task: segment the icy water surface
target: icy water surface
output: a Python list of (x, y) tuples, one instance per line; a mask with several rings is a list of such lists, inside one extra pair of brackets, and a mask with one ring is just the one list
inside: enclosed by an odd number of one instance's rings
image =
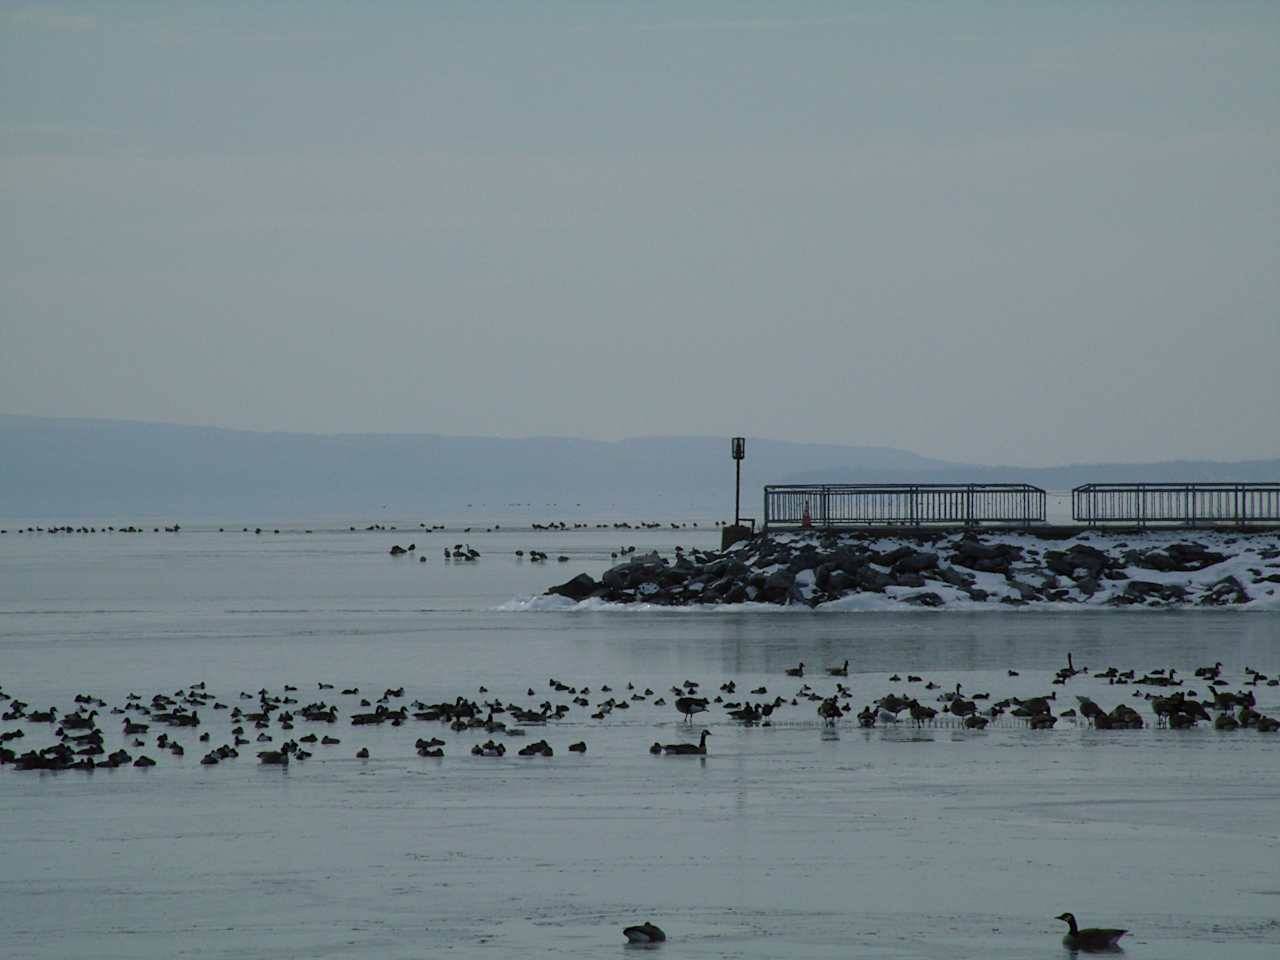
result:
[[(1062, 910), (1090, 925), (1129, 927), (1128, 957), (1273, 958), (1280, 952), (1280, 738), (1249, 731), (1093, 731), (1064, 721), (1048, 732), (1004, 720), (977, 734), (950, 726), (823, 730), (810, 701), (781, 709), (772, 728), (739, 728), (716, 707), (687, 725), (671, 707), (642, 702), (597, 721), (583, 708), (525, 738), (550, 740), (554, 758), (518, 758), (515, 737), (503, 759), (472, 758), (469, 746), (488, 737), (431, 723), (351, 728), (359, 698), (317, 692), (318, 680), (373, 693), (404, 684), (407, 701), (489, 696), (524, 704), (570, 701), (547, 687), (551, 676), (590, 690), (593, 705), (630, 683), (660, 692), (691, 678), (708, 692), (733, 679), (741, 701), (758, 684), (789, 696), (803, 683), (782, 673), (800, 660), (822, 668), (848, 658), (856, 705), (893, 690), (933, 697), (921, 684), (889, 683), (893, 671), (1000, 696), (1059, 692), (1058, 712), (1082, 695), (1144, 707), (1132, 690), (1088, 678), (1050, 687), (1069, 650), (1077, 665), (1191, 669), (1220, 659), (1230, 680), (1243, 680), (1243, 666), (1280, 673), (1280, 615), (1231, 611), (768, 613), (642, 610), (511, 612), (498, 607), (583, 570), (599, 575), (617, 546), (713, 546), (714, 530), (464, 534), (318, 532), (250, 535), (201, 530), (127, 537), (0, 537), (0, 687), (37, 707), (70, 707), (73, 694), (88, 690), (113, 703), (202, 681), (229, 704), (245, 691), (296, 684), (303, 702), (326, 695), (345, 715), (331, 730), (343, 742), (286, 769), (257, 766), (247, 746), (238, 760), (203, 768), (194, 734), (180, 732), (185, 758), (149, 749), (158, 767), (46, 774), (0, 769), (0, 957), (202, 957), (634, 956), (621, 927), (650, 918), (670, 935), (658, 955), (686, 957), (1061, 957)], [(651, 757), (651, 742), (691, 741), (710, 728), (708, 757)], [(467, 540), (484, 554), (475, 564), (442, 560), (442, 545)], [(386, 547), (414, 539), (429, 562), (386, 557)], [(446, 739), (443, 760), (415, 756), (415, 737)], [(48, 725), (2, 723), (27, 730), (26, 749), (53, 742)], [(1262, 712), (1280, 713), (1280, 688), (1255, 687)], [(552, 553), (547, 566), (514, 559), (513, 549), (532, 546)], [(225, 715), (206, 723), (215, 745), (228, 737)], [(808, 677), (819, 692), (832, 692), (833, 680)], [(565, 749), (580, 738), (589, 746), (583, 757)]]

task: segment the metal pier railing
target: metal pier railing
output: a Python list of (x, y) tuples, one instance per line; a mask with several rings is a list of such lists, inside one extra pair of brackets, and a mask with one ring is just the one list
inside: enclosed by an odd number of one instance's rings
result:
[(790, 484), (765, 486), (764, 491), (764, 525), (766, 529), (792, 526), (825, 528), (869, 525), (981, 524), (1026, 525), (1045, 522), (1046, 491), (1028, 484)]
[(1089, 483), (1072, 489), (1072, 515), (1075, 520), (1089, 524), (1124, 522), (1145, 525), (1156, 523), (1186, 526), (1221, 525), (1227, 524), (1240, 526), (1262, 522), (1280, 522), (1280, 483)]

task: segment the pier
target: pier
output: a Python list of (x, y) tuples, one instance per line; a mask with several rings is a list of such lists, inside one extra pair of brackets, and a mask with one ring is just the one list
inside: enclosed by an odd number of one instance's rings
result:
[(979, 525), (1022, 527), (1045, 523), (1045, 490), (1028, 484), (795, 484), (764, 487), (764, 526), (766, 530), (792, 527), (825, 529), (882, 526), (924, 526), (963, 527)]
[(764, 486), (763, 527), (766, 531), (797, 529), (887, 531), (900, 535), (905, 528), (926, 531), (978, 528), (1029, 530), (1044, 538), (1068, 537), (1100, 526), (1115, 531), (1158, 528), (1268, 530), (1280, 527), (1280, 483), (1086, 483), (1071, 490), (1073, 524), (1048, 524), (1046, 514), (1047, 491), (1031, 484), (895, 484), (792, 484)]

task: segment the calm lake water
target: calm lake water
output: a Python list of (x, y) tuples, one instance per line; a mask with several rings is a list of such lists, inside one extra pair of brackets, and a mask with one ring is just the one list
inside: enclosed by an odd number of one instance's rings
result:
[[(332, 733), (343, 741), (285, 769), (257, 765), (252, 744), (236, 760), (205, 768), (194, 732), (178, 731), (185, 758), (147, 747), (157, 767), (46, 774), (0, 769), (0, 957), (198, 958), (631, 955), (620, 928), (650, 918), (669, 933), (663, 955), (686, 957), (1061, 957), (1064, 909), (1091, 925), (1127, 927), (1130, 957), (1275, 958), (1280, 949), (1280, 738), (1247, 731), (1096, 731), (1064, 721), (1044, 732), (1005, 719), (978, 733), (951, 726), (822, 729), (811, 701), (779, 709), (772, 728), (740, 728), (715, 705), (694, 724), (647, 700), (594, 721), (584, 709), (508, 743), (506, 758), (473, 758), (468, 749), (488, 736), (429, 723), (352, 728), (359, 698), (316, 689), (321, 680), (371, 695), (403, 684), (406, 701), (493, 697), (523, 705), (572, 699), (549, 688), (550, 677), (590, 690), (591, 704), (647, 686), (660, 693), (685, 680), (701, 681), (708, 696), (732, 679), (740, 701), (757, 685), (789, 697), (804, 683), (782, 672), (799, 661), (820, 668), (848, 659), (856, 707), (892, 690), (933, 698), (920, 684), (890, 683), (893, 671), (999, 697), (1058, 692), (1057, 713), (1081, 694), (1150, 711), (1133, 691), (1085, 676), (1055, 689), (1049, 681), (1071, 651), (1077, 666), (1191, 670), (1218, 660), (1234, 684), (1248, 667), (1280, 674), (1280, 614), (1230, 611), (1040, 611), (845, 613), (499, 609), (583, 570), (598, 576), (620, 544), (659, 549), (716, 545), (715, 529), (537, 532), (346, 532), (346, 522), (259, 536), (204, 527), (141, 535), (0, 535), (0, 688), (38, 708), (68, 708), (79, 691), (116, 703), (201, 682), (232, 706), (243, 692), (294, 684), (303, 703), (325, 696), (344, 711), (336, 726), (300, 724), (293, 734)], [(707, 757), (650, 757), (650, 743), (691, 740), (711, 729)], [(25, 729), (21, 750), (53, 743), (52, 726), (8, 721), (0, 730)], [(466, 540), (484, 554), (474, 564), (442, 559), (442, 547)], [(214, 746), (230, 739), (228, 715), (202, 712)], [(445, 739), (443, 760), (416, 757), (415, 737)], [(555, 757), (520, 759), (515, 748), (545, 736)], [(1259, 710), (1280, 715), (1280, 688), (1257, 686)], [(387, 557), (388, 546), (413, 540), (428, 562)], [(516, 547), (546, 549), (548, 565), (514, 558)], [(105, 717), (109, 750), (121, 744), (118, 716)], [(834, 680), (808, 675), (818, 692), (834, 692)]]

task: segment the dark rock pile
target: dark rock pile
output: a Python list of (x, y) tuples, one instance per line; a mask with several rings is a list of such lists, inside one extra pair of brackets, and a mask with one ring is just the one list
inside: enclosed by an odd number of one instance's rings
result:
[[(814, 606), (859, 594), (880, 594), (905, 604), (938, 608), (956, 600), (1020, 605), (1044, 601), (1111, 605), (1235, 605), (1274, 594), (1280, 575), (1274, 539), (1231, 538), (1218, 545), (1229, 553), (1165, 534), (1150, 534), (1141, 545), (1109, 541), (1101, 535), (1050, 550), (1032, 534), (1005, 534), (998, 539), (972, 533), (921, 533), (907, 541), (856, 533), (761, 536), (723, 552), (677, 551), (674, 560), (651, 554), (634, 557), (605, 571), (598, 581), (585, 572), (546, 591), (576, 601), (595, 599), (616, 603), (640, 602), (669, 606), (755, 602)], [(1237, 559), (1254, 563), (1244, 571)], [(1251, 581), (1252, 593), (1241, 578), (1242, 573)]]

